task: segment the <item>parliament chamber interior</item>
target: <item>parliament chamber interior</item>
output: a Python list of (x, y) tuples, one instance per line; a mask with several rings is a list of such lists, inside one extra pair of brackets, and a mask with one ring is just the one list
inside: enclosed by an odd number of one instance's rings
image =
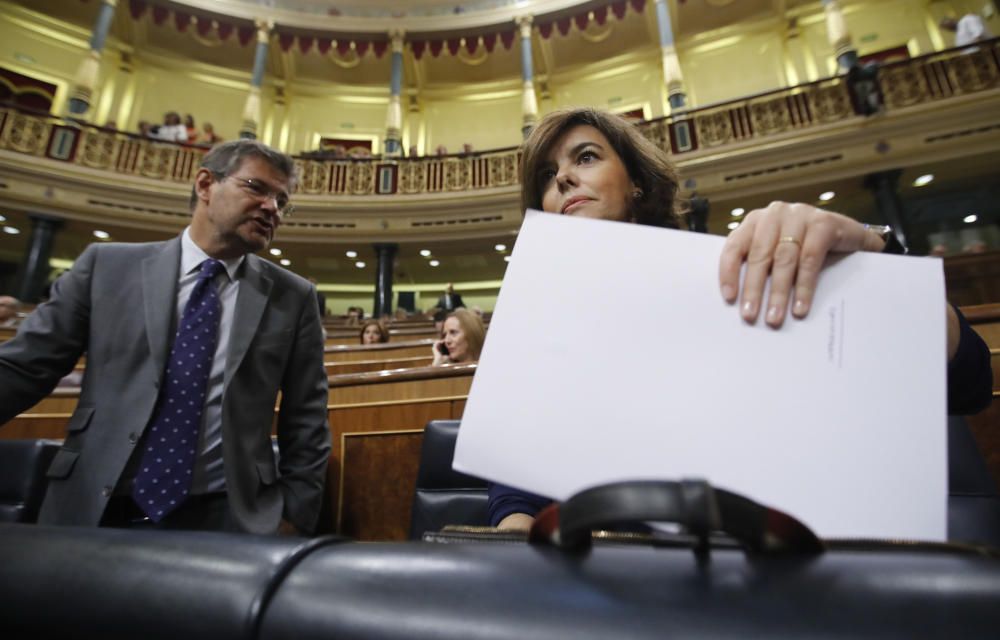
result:
[[(0, 633), (5, 637), (414, 638), (748, 636), (995, 637), (1000, 614), (1000, 284), (1000, 39), (1000, 6), (991, 0), (0, 0), (0, 388), (0, 475)], [(617, 519), (585, 518), (566, 503), (545, 508), (527, 531), (490, 526), (494, 484), (452, 469), (455, 444), (483, 345), (524, 218), (526, 142), (552, 114), (582, 106), (615, 115), (677, 169), (675, 207), (683, 233), (738, 237), (780, 201), (843, 214), (844, 225), (880, 226), (913, 257), (941, 262), (948, 301), (983, 346), (990, 396), (972, 412), (948, 417), (948, 542), (801, 540), (728, 493), (666, 474), (663, 503), (681, 513), (679, 533), (648, 532), (648, 511)], [(148, 299), (128, 297), (149, 266), (123, 264), (104, 294), (121, 308), (90, 308), (78, 300), (119, 243), (169, 243), (186, 266), (189, 241), (225, 263), (194, 238), (226, 192), (257, 198), (275, 218), (258, 224), (269, 240), (244, 252), (284, 296), (263, 312), (259, 357), (229, 355), (211, 376), (194, 484), (232, 507), (224, 532), (143, 531), (109, 524), (104, 504), (128, 502), (142, 447), (151, 413), (173, 387), (160, 381), (171, 340), (164, 334), (159, 357), (129, 331), (92, 341), (116, 315), (155, 324)], [(663, 335), (638, 298), (605, 333), (588, 336), (595, 349), (631, 349)], [(206, 172), (214, 153), (240, 141), (257, 141), (291, 159), (291, 174), (266, 158), (287, 189), (243, 173), (261, 155)], [(306, 466), (298, 400), (326, 395), (317, 477), (281, 484)], [(221, 302), (223, 334), (238, 340), (247, 281), (208, 297)], [(234, 404), (263, 404), (257, 441), (230, 445)], [(171, 271), (164, 328), (181, 319), (183, 299), (206, 290)], [(265, 390), (235, 397), (245, 380), (267, 377), (254, 368), (291, 362)], [(112, 476), (79, 451), (85, 439), (121, 457)], [(139, 427), (101, 422), (102, 402), (121, 403), (111, 415), (143, 414)], [(44, 339), (60, 331), (92, 337), (77, 354)], [(737, 384), (720, 371), (708, 394), (723, 402)], [(580, 290), (551, 292), (599, 309), (605, 302)], [(290, 329), (278, 321), (305, 297), (311, 306)], [(92, 519), (56, 513), (57, 500), (95, 514)], [(594, 525), (570, 542), (571, 513)], [(128, 363), (137, 368), (119, 389), (105, 389)], [(538, 330), (559, 332), (575, 320), (562, 316)], [(279, 522), (281, 535), (262, 535), (257, 522)], [(45, 389), (29, 407), (18, 404), (35, 385)], [(805, 244), (783, 230), (776, 247)], [(293, 388), (316, 377), (325, 391)], [(545, 533), (556, 517), (564, 532)], [(234, 470), (236, 454), (253, 458)], [(231, 487), (255, 487), (238, 498)]]

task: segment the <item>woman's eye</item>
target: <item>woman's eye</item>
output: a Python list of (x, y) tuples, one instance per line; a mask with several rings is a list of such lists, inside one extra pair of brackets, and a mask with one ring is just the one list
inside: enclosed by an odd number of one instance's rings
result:
[(578, 158), (578, 163), (588, 163), (598, 158), (597, 155), (590, 151), (583, 151)]
[(544, 169), (539, 174), (539, 179), (542, 184), (546, 184), (554, 178), (556, 174), (554, 170), (550, 169)]

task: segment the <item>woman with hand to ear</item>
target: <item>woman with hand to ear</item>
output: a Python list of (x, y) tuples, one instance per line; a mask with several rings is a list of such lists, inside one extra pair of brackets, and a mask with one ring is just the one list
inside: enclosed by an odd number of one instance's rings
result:
[(448, 364), (462, 364), (478, 361), (485, 338), (485, 328), (481, 319), (475, 314), (461, 307), (450, 314), (445, 319), (442, 330), (442, 338), (434, 342), (432, 349), (434, 359), (431, 366), (442, 366)]

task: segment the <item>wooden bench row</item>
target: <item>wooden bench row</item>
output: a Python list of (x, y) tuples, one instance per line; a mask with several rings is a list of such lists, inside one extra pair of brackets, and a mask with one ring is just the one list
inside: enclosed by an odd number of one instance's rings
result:
[[(327, 499), (321, 519), (321, 532), (337, 532), (363, 540), (404, 540), (407, 536), (423, 431), (428, 420), (461, 418), (476, 365), (472, 364), (443, 367), (423, 367), (387, 372), (361, 373), (331, 376), (327, 411), (331, 430), (332, 448), (328, 472)], [(56, 389), (52, 394), (30, 410), (16, 417), (0, 429), (0, 438), (64, 438), (66, 425), (79, 400), (79, 389)]]
[[(382, 372), (358, 373), (331, 376), (328, 409), (332, 440), (331, 462), (328, 474), (328, 497), (322, 520), (323, 532), (338, 532), (363, 540), (403, 540), (407, 535), (423, 430), (428, 420), (461, 418), (476, 365), (459, 365), (446, 367), (421, 367)], [(61, 389), (0, 429), (0, 438), (63, 438), (66, 423), (77, 403), (78, 389)], [(995, 377), (992, 407), (968, 420), (989, 467), (1000, 485), (1000, 377)], [(1000, 370), (1000, 304), (963, 308), (969, 320), (991, 347), (995, 372)], [(340, 363), (362, 366), (373, 360), (372, 353), (395, 352), (399, 359), (416, 356), (397, 355), (411, 349), (429, 350), (429, 341), (416, 345), (379, 345), (361, 348), (328, 349), (327, 353), (351, 358)]]

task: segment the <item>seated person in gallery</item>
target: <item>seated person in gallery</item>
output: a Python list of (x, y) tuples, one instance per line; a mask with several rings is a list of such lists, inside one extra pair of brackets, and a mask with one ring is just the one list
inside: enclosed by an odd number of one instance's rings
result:
[(388, 343), (390, 338), (389, 331), (383, 323), (374, 319), (370, 319), (363, 323), (360, 333), (360, 345), (366, 345)]
[[(666, 153), (642, 136), (638, 129), (617, 116), (587, 108), (553, 112), (542, 119), (524, 143), (521, 163), (522, 207), (555, 213), (671, 228), (681, 228), (675, 212), (678, 179)], [(739, 305), (741, 319), (752, 324), (760, 316), (773, 329), (781, 328), (789, 308), (794, 319), (808, 315), (822, 265), (827, 254), (885, 250), (887, 242), (874, 230), (850, 218), (805, 204), (776, 202), (748, 213), (740, 226), (729, 235), (719, 259), (719, 291), (726, 302)], [(991, 403), (992, 376), (989, 350), (953, 305), (947, 307), (948, 413), (975, 413)], [(552, 500), (498, 484), (489, 485), (490, 524), (504, 528), (529, 528), (537, 513)], [(739, 274), (746, 263), (746, 275), (741, 287)], [(770, 279), (770, 291), (765, 300), (765, 285)]]
[(213, 124), (209, 122), (205, 122), (202, 126), (202, 132), (197, 136), (196, 143), (201, 146), (205, 146), (210, 147), (224, 140), (221, 137), (215, 133)]
[(978, 15), (973, 13), (969, 13), (957, 20), (953, 17), (946, 17), (941, 20), (939, 24), (942, 29), (955, 33), (955, 47), (961, 47), (978, 42), (990, 39), (993, 37), (987, 28), (982, 18)]
[(465, 309), (458, 309), (447, 316), (443, 325), (442, 338), (434, 342), (432, 349), (434, 359), (431, 366), (441, 366), (449, 364), (464, 364), (478, 361), (485, 339), (485, 327), (480, 317)]
[(195, 124), (194, 118), (192, 114), (185, 114), (183, 122), (187, 135), (185, 142), (193, 144), (197, 141), (199, 133)]
[(346, 326), (358, 326), (364, 315), (363, 310), (359, 307), (350, 306), (347, 311), (345, 322)]
[(182, 122), (178, 113), (171, 111), (164, 114), (164, 123), (153, 133), (153, 137), (160, 140), (172, 142), (185, 143), (188, 141), (188, 134), (187, 129)]
[(18, 317), (18, 313), (20, 306), (20, 302), (15, 298), (11, 296), (0, 296), (0, 328), (12, 328), (17, 326), (19, 321)]

